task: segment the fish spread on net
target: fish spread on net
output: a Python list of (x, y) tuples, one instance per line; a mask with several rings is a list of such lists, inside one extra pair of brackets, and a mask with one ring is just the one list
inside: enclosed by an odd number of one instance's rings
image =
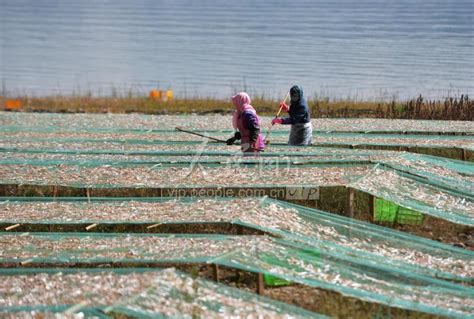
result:
[[(277, 276), (298, 278), (298, 283), (313, 282), (324, 282), (341, 287), (347, 292), (347, 288), (387, 297), (384, 302), (390, 304), (396, 300), (402, 300), (406, 302), (414, 302), (448, 309), (461, 314), (467, 314), (471, 312), (474, 306), (474, 298), (454, 289), (442, 293), (428, 281), (415, 284), (408, 278), (382, 275), (377, 269), (363, 271), (351, 268), (350, 262), (328, 258), (323, 255), (314, 254), (301, 258), (284, 247), (278, 246), (271, 242), (262, 242), (259, 246), (254, 246), (252, 250), (244, 250), (232, 256), (232, 263), (250, 265), (263, 269)], [(267, 263), (264, 258), (258, 257), (271, 250), (273, 259), (278, 262)]]
[[(190, 142), (205, 142), (208, 138), (187, 134), (180, 134), (173, 132), (155, 133), (150, 135), (122, 134), (74, 133), (34, 133), (22, 133), (8, 134), (11, 136), (5, 136), (0, 142), (0, 147), (5, 148), (26, 147), (30, 144), (30, 148), (35, 147), (49, 148), (80, 147), (80, 144), (84, 144), (90, 147), (107, 144), (128, 147), (132, 145), (136, 147), (141, 147), (145, 150), (147, 146), (158, 147), (152, 142), (173, 142), (177, 141), (181, 142), (185, 141)], [(441, 139), (438, 137), (418, 137), (408, 138), (403, 135), (387, 137), (383, 135), (361, 134), (353, 136), (317, 134), (313, 136), (313, 144), (332, 144), (355, 145), (359, 144), (372, 145), (411, 146), (462, 148), (474, 149), (474, 141), (471, 139), (459, 138)], [(281, 143), (286, 144), (288, 141), (288, 134), (274, 134), (271, 139), (273, 143)], [(209, 136), (220, 139), (225, 140), (229, 137), (230, 133), (213, 133)], [(82, 141), (76, 141), (81, 138), (85, 139)], [(32, 141), (28, 137), (35, 137)]]
[[(17, 126), (37, 128), (45, 128), (61, 130), (89, 130), (94, 128), (114, 130), (119, 129), (136, 129), (144, 131), (165, 129), (172, 130), (176, 127), (191, 128), (191, 129), (232, 130), (232, 119), (230, 115), (192, 115), (188, 116), (172, 115), (111, 114), (61, 114), (19, 113), (1, 112), (0, 124), (6, 126)], [(430, 121), (404, 119), (348, 118), (317, 118), (312, 120), (313, 125), (317, 130), (330, 132), (339, 131), (361, 131), (368, 132), (372, 131), (419, 132), (457, 132), (461, 133), (474, 132), (472, 122), (466, 121), (446, 121), (428, 120)], [(269, 127), (273, 117), (262, 116), (262, 127)], [(273, 130), (288, 130), (288, 126), (275, 126)]]
[(244, 317), (257, 315), (272, 318), (294, 318), (299, 316), (286, 309), (283, 305), (266, 299), (258, 298), (251, 294), (239, 291), (201, 279), (194, 279), (188, 275), (176, 272), (173, 268), (159, 271), (123, 274), (105, 271), (98, 273), (59, 273), (52, 274), (42, 273), (31, 275), (3, 276), (2, 281), (3, 288), (0, 297), (0, 303), (7, 307), (46, 305), (46, 306), (65, 305), (73, 306), (79, 304), (83, 307), (106, 307), (109, 313), (120, 313), (120, 309), (126, 309), (140, 313), (155, 314), (170, 316), (195, 315), (204, 318)]
[[(169, 154), (165, 155), (156, 154), (144, 155), (110, 154), (72, 154), (50, 153), (20, 152), (2, 152), (2, 160), (11, 163), (33, 163), (53, 161), (57, 163), (71, 164), (76, 163), (81, 164), (106, 162), (111, 164), (119, 162), (123, 163), (127, 162), (140, 164), (159, 163), (189, 163), (193, 161), (197, 161), (226, 164), (249, 162), (255, 162), (263, 165), (273, 163), (295, 162), (293, 163), (329, 161), (370, 161), (387, 159), (388, 155), (364, 155), (350, 154), (344, 155), (318, 154), (303, 156), (296, 154), (283, 155), (277, 154), (270, 156), (249, 159), (241, 156), (241, 152), (215, 155), (198, 153), (192, 156), (192, 150), (190, 150), (190, 155), (173, 155)], [(181, 151), (177, 146), (174, 150), (171, 146), (168, 150), (186, 153), (186, 150)]]
[(96, 186), (137, 187), (170, 187), (174, 188), (194, 186), (219, 186), (223, 187), (256, 186), (262, 186), (311, 185), (315, 186), (326, 185), (346, 185), (354, 178), (361, 177), (368, 172), (369, 166), (299, 167), (286, 166), (280, 167), (244, 167), (210, 166), (194, 165), (183, 167), (116, 166), (108, 165), (94, 167), (74, 165), (50, 165), (42, 166), (6, 164), (0, 166), (0, 179), (3, 184), (61, 185), (66, 186), (92, 187)]
[(474, 202), (464, 197), (446, 192), (441, 189), (437, 189), (421, 183), (417, 181), (400, 175), (393, 171), (389, 171), (380, 169), (374, 169), (369, 174), (350, 185), (372, 194), (377, 194), (378, 197), (390, 199), (391, 198), (396, 198), (400, 201), (405, 202), (417, 201), (418, 205), (420, 203), (441, 211), (445, 214), (474, 217)]
[(309, 221), (300, 216), (296, 209), (277, 205), (273, 203), (265, 204), (260, 200), (244, 198), (226, 199), (227, 200), (207, 199), (198, 199), (189, 202), (181, 201), (177, 199), (158, 202), (132, 201), (88, 202), (0, 202), (0, 221), (15, 223), (48, 222), (53, 223), (89, 223), (112, 222), (118, 223), (139, 222), (160, 223), (211, 222), (241, 222), (273, 231), (281, 230), (303, 237), (293, 238), (295, 240), (311, 239), (320, 240), (359, 251), (368, 252), (379, 256), (449, 273), (468, 278), (474, 276), (474, 260), (462, 260), (448, 254), (450, 253), (436, 254), (422, 251), (418, 248), (411, 248), (409, 243), (405, 244), (374, 237), (368, 237), (366, 231), (362, 232), (352, 228), (348, 236), (346, 228), (338, 225), (331, 226), (327, 221)]
[[(255, 236), (237, 236), (221, 238), (190, 236), (186, 237), (160, 236), (133, 236), (129, 235), (119, 236), (79, 236), (73, 235), (39, 236), (25, 234), (27, 235), (0, 235), (0, 255), (4, 262), (15, 260), (21, 261), (26, 260), (36, 260), (40, 263), (43, 258), (51, 259), (56, 262), (92, 262), (103, 259), (112, 260), (122, 260), (132, 258), (136, 260), (148, 261), (183, 260), (216, 256), (243, 247), (250, 245), (256, 240)], [(25, 247), (31, 247), (27, 251)], [(266, 240), (261, 238), (258, 240)]]

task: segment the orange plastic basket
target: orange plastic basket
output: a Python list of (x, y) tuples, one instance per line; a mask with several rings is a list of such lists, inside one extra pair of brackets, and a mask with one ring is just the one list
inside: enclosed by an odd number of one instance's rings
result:
[(149, 98), (151, 99), (158, 100), (162, 98), (162, 92), (159, 90), (151, 90), (149, 94)]
[(17, 110), (21, 108), (21, 102), (22, 101), (18, 100), (8, 99), (10, 100), (6, 100), (5, 105), (5, 109), (8, 110)]

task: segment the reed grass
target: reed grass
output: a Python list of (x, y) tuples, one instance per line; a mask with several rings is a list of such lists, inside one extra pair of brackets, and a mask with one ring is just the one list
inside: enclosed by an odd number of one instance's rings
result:
[[(61, 95), (57, 96), (35, 97), (24, 95), (13, 97), (8, 97), (20, 100), (22, 104), (21, 111), (38, 112), (79, 113), (133, 113), (156, 114), (187, 114), (191, 113), (204, 114), (214, 113), (229, 114), (234, 110), (230, 99), (221, 99), (213, 97), (182, 98), (178, 97), (170, 101), (159, 101), (150, 99), (144, 95), (115, 95), (107, 97), (96, 97), (88, 94), (83, 96), (69, 96)], [(428, 100), (421, 96), (407, 101), (398, 101), (394, 100), (381, 102), (373, 101), (360, 101), (348, 99), (340, 100), (332, 100), (328, 98), (313, 97), (308, 99), (312, 117), (317, 118), (378, 118), (401, 119), (464, 120), (470, 121), (474, 120), (474, 102), (466, 94), (456, 98), (451, 97), (443, 100)], [(273, 98), (269, 98), (262, 95), (253, 98), (252, 103), (260, 115), (274, 115), (278, 110), (279, 101)], [(0, 108), (4, 106), (7, 98), (0, 96)]]

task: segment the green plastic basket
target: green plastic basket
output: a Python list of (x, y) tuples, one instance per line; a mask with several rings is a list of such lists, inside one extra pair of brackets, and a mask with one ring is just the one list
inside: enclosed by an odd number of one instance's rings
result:
[(374, 222), (385, 222), (402, 224), (419, 225), (423, 222), (423, 214), (419, 212), (406, 208), (400, 206), (392, 202), (379, 198), (375, 198), (374, 209)]
[(382, 199), (376, 198), (375, 197), (374, 212), (374, 221), (379, 222), (389, 222), (394, 223), (396, 219), (398, 209), (398, 205), (397, 205), (393, 203)]
[[(265, 285), (274, 287), (277, 286), (282, 286), (291, 284), (291, 282), (275, 276), (267, 274), (264, 274), (263, 277)], [(261, 258), (266, 262), (275, 265), (284, 266), (282, 262), (276, 258), (270, 255), (266, 255)]]
[(422, 224), (423, 220), (423, 214), (419, 212), (409, 209), (403, 207), (399, 207), (397, 218), (397, 223), (402, 224), (418, 225)]
[[(275, 287), (289, 285), (293, 283), (286, 280), (269, 274), (263, 274), (264, 281), (266, 286)], [(320, 259), (320, 252), (316, 250), (303, 250), (296, 253), (296, 255), (305, 256), (307, 259), (308, 255), (311, 259)], [(270, 255), (267, 255), (261, 258), (270, 264), (282, 266), (287, 266), (279, 260)]]
[(283, 286), (291, 284), (291, 282), (271, 275), (264, 274), (263, 276), (265, 284), (265, 285), (273, 287)]

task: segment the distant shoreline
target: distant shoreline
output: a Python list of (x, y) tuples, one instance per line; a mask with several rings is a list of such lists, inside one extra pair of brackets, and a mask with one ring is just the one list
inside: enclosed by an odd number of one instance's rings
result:
[[(13, 100), (16, 106), (10, 110), (15, 111), (65, 113), (116, 113), (121, 114), (132, 113), (155, 114), (229, 114), (233, 112), (233, 107), (230, 100), (215, 98), (174, 98), (170, 101), (157, 100), (145, 96), (137, 97), (52, 96), (48, 97), (33, 97), (23, 96), (8, 98), (0, 97), (0, 110), (8, 110), (8, 106)], [(313, 117), (350, 118), (379, 118), (414, 119), (453, 120), (474, 120), (474, 102), (466, 94), (458, 97), (441, 100), (425, 100), (422, 96), (406, 101), (358, 101), (349, 99), (343, 100), (331, 100), (327, 98), (314, 98), (307, 100)], [(262, 97), (253, 97), (252, 104), (260, 115), (271, 116), (277, 114), (279, 101)]]

